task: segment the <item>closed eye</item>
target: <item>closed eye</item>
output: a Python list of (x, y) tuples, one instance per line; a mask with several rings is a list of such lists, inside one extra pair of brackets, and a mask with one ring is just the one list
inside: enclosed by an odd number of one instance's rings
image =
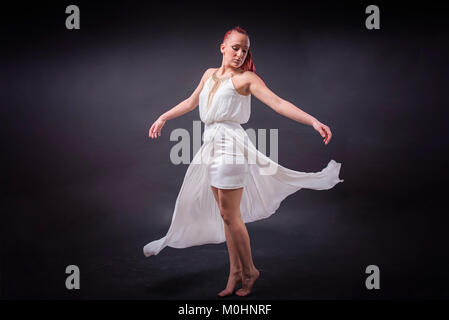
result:
[[(234, 47), (232, 48), (236, 51), (239, 49)], [(242, 50), (246, 53), (248, 51), (244, 49)]]

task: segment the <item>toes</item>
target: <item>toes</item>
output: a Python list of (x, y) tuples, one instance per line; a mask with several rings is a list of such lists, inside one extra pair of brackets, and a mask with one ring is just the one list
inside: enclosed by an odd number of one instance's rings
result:
[(236, 295), (241, 296), (247, 296), (250, 292), (245, 291), (241, 289), (240, 289), (236, 291)]
[(223, 297), (224, 297), (232, 294), (228, 292), (223, 292), (225, 293), (219, 293), (218, 296)]
[(234, 293), (235, 287), (237, 285), (242, 284), (242, 279), (240, 278), (241, 279), (236, 279), (236, 281), (234, 281), (234, 285), (228, 283), (228, 287), (230, 286), (233, 288), (231, 289), (227, 288), (222, 291), (216, 295), (222, 297), (226, 296), (231, 295)]

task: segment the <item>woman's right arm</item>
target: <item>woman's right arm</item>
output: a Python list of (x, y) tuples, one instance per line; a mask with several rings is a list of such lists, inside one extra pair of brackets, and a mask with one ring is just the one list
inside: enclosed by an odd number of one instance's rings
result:
[(203, 88), (205, 82), (213, 70), (211, 67), (204, 72), (199, 84), (191, 96), (174, 107), (163, 114), (154, 122), (149, 131), (149, 138), (156, 138), (161, 135), (161, 130), (167, 120), (171, 120), (191, 111), (197, 107), (199, 103), (199, 95)]

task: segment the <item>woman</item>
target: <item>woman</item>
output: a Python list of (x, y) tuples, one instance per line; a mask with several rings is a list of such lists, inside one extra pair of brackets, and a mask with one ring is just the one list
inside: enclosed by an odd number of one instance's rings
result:
[[(275, 212), (284, 198), (302, 188), (320, 190), (329, 189), (343, 180), (338, 178), (341, 165), (333, 160), (320, 172), (308, 173), (291, 170), (281, 166), (258, 151), (249, 139), (240, 124), (248, 122), (250, 113), (250, 97), (253, 95), (280, 114), (297, 122), (312, 126), (322, 136), (325, 146), (329, 143), (332, 135), (330, 129), (315, 118), (273, 93), (255, 73), (248, 34), (241, 27), (235, 27), (227, 32), (219, 49), (223, 55), (221, 67), (206, 70), (197, 88), (190, 97), (162, 115), (154, 122), (149, 131), (149, 136), (154, 139), (161, 135), (161, 130), (167, 120), (173, 119), (193, 110), (199, 103), (200, 118), (205, 123), (204, 142), (188, 168), (176, 202), (171, 225), (165, 238), (147, 244), (144, 248), (145, 256), (157, 255), (164, 247), (182, 248), (209, 243), (220, 243), (226, 241), (230, 262), (230, 270), (226, 288), (219, 293), (221, 297), (233, 294), (236, 285), (241, 282), (243, 287), (235, 292), (240, 296), (247, 296), (251, 291), (260, 273), (253, 263), (248, 232), (245, 223), (266, 218)], [(266, 165), (261, 165), (259, 160), (263, 160)]]

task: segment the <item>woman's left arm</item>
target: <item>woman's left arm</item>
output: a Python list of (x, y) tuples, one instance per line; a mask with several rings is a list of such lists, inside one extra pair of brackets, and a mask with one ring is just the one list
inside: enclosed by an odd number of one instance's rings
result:
[(323, 142), (327, 145), (331, 138), (332, 134), (329, 127), (319, 121), (314, 117), (300, 109), (288, 101), (279, 97), (267, 87), (259, 76), (252, 72), (247, 72), (249, 84), (249, 90), (255, 97), (281, 115), (300, 123), (312, 126), (323, 138)]

